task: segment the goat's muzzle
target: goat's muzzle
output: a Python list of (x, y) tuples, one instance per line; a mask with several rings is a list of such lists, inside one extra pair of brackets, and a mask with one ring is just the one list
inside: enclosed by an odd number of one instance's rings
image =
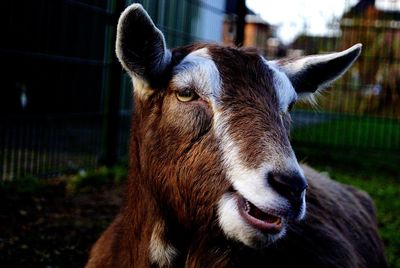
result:
[(267, 180), (270, 186), (277, 192), (289, 201), (294, 211), (299, 210), (303, 202), (305, 191), (307, 189), (308, 185), (305, 178), (301, 175), (297, 173), (292, 174), (288, 175), (282, 173), (278, 173), (270, 172), (267, 177)]
[(282, 229), (284, 225), (284, 219), (281, 211), (271, 210), (273, 209), (267, 209), (269, 210), (259, 208), (239, 194), (236, 193), (237, 202), (240, 214), (247, 223), (259, 230), (271, 234), (275, 234), (279, 233)]

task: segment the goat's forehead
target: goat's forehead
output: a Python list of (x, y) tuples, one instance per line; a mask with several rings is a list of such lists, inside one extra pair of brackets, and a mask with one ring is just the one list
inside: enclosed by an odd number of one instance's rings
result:
[[(179, 88), (194, 88), (203, 95), (213, 97), (217, 100), (220, 96), (223, 89), (223, 82), (226, 78), (220, 69), (223, 64), (226, 69), (237, 63), (235, 58), (223, 57), (223, 51), (210, 51), (206, 46), (189, 53), (174, 69), (172, 84)], [(273, 89), (278, 98), (280, 108), (283, 109), (290, 103), (297, 99), (297, 95), (288, 77), (279, 68), (275, 63), (265, 60), (262, 56), (258, 56), (259, 60), (268, 68), (247, 68), (250, 66), (243, 66), (243, 70), (250, 70), (255, 73), (249, 75), (254, 75), (254, 79), (264, 76), (272, 76), (272, 84), (269, 88)], [(243, 76), (238, 72), (236, 77), (232, 77), (237, 80), (243, 77), (250, 77), (248, 76)], [(219, 60), (221, 57), (225, 59), (224, 61)], [(228, 88), (226, 84), (224, 89)]]

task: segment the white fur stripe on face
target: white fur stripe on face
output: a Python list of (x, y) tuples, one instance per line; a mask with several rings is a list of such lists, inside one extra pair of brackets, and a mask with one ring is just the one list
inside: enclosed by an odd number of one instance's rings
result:
[[(270, 148), (271, 144), (264, 144), (261, 137), (259, 146), (264, 146), (269, 156), (265, 155), (259, 155), (264, 161), (258, 168), (251, 168), (246, 166), (242, 160), (247, 156), (240, 155), (240, 149), (237, 141), (232, 138), (230, 134), (229, 125), (230, 111), (228, 106), (222, 110), (214, 106), (213, 128), (215, 132), (215, 136), (219, 139), (220, 149), (222, 153), (224, 169), (226, 170), (226, 175), (233, 187), (239, 194), (259, 208), (266, 210), (272, 209), (277, 211), (286, 210), (291, 207), (288, 200), (276, 192), (268, 183), (267, 176), (270, 172), (283, 171), (296, 171), (301, 174), (303, 173), (292, 150), (290, 154), (285, 153), (279, 148), (279, 144), (276, 144), (277, 148)], [(246, 223), (239, 214), (237, 202), (234, 195), (227, 193), (220, 199), (218, 209), (219, 223), (225, 234), (229, 237), (240, 241), (249, 246), (254, 246), (254, 243), (267, 243), (284, 235), (285, 231), (280, 232), (277, 236), (264, 236), (251, 226)], [(291, 83), (286, 75), (274, 66), (268, 65), (273, 74), (273, 85), (279, 100), (280, 111), (286, 112), (289, 104), (298, 97)], [(303, 202), (299, 219), (303, 218), (305, 213), (305, 200), (303, 195)], [(273, 158), (270, 154), (274, 154)]]
[[(269, 208), (274, 208), (278, 209), (287, 206), (287, 201), (283, 198), (270, 187), (268, 185), (266, 178), (266, 174), (273, 170), (273, 167), (277, 164), (270, 162), (266, 162), (256, 169), (247, 167), (242, 162), (243, 157), (240, 156), (239, 151), (240, 151), (236, 141), (230, 137), (229, 131), (229, 127), (227, 123), (227, 114), (223, 114), (218, 111), (214, 111), (214, 129), (217, 137), (220, 141), (220, 147), (223, 157), (223, 161), (227, 175), (235, 190), (239, 192), (244, 197), (258, 207), (266, 209)], [(264, 157), (261, 154), (260, 157)]]
[(174, 69), (175, 74), (172, 80), (173, 87), (180, 88), (191, 87), (195, 89), (195, 91), (204, 96), (213, 104), (217, 103), (221, 93), (221, 81), (218, 69), (215, 63), (209, 53), (207, 48), (202, 48), (191, 53), (186, 56), (179, 65), (177, 65)]
[[(173, 87), (180, 89), (189, 87), (194, 89), (199, 95), (203, 95), (209, 102), (213, 110), (213, 128), (220, 145), (220, 149), (222, 152), (224, 169), (226, 170), (227, 177), (235, 189), (245, 198), (261, 209), (284, 209), (289, 206), (288, 201), (269, 186), (265, 176), (270, 172), (278, 170), (281, 168), (291, 170), (299, 170), (300, 168), (294, 155), (283, 155), (277, 154), (272, 161), (266, 161), (257, 168), (249, 168), (242, 162), (243, 156), (240, 156), (240, 151), (237, 142), (230, 136), (229, 129), (229, 108), (222, 112), (221, 106), (222, 82), (219, 71), (207, 48), (202, 48), (187, 55), (174, 69), (175, 74), (172, 79), (172, 83)], [(279, 90), (278, 96), (281, 104), (282, 109), (287, 109), (287, 107), (296, 97), (296, 93), (286, 75), (273, 66), (269, 66), (274, 73), (274, 87)], [(279, 152), (279, 147), (275, 152)], [(262, 155), (258, 157), (266, 157)]]
[(224, 165), (227, 172), (227, 176), (230, 181), (236, 190), (240, 192), (244, 197), (260, 208), (268, 208), (287, 205), (286, 200), (266, 185), (265, 175), (272, 170), (274, 163), (265, 163), (257, 169), (252, 169), (247, 167), (242, 163), (237, 142), (230, 137), (228, 128), (229, 111), (222, 113), (220, 107), (221, 103), (220, 101), (222, 84), (219, 71), (207, 48), (202, 48), (191, 53), (185, 57), (179, 65), (174, 68), (175, 75), (172, 80), (173, 86), (177, 88), (193, 87), (200, 95), (205, 95), (212, 107), (214, 113), (213, 124), (215, 134), (220, 143), (220, 148), (222, 151)]
[(292, 84), (286, 74), (277, 67), (273, 62), (269, 62), (264, 59), (263, 58), (264, 63), (268, 65), (268, 67), (272, 70), (273, 74), (273, 76), (274, 88), (278, 97), (280, 109), (284, 112), (287, 112), (288, 106), (293, 102), (297, 100), (297, 94)]

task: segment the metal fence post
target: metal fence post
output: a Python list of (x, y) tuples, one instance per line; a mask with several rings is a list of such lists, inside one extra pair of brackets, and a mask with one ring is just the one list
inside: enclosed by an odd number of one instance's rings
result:
[(118, 157), (117, 152), (118, 146), (119, 124), (120, 94), (121, 96), (121, 68), (115, 55), (115, 44), (117, 20), (125, 5), (125, 1), (121, 0), (108, 0), (108, 4), (107, 8), (111, 15), (111, 19), (106, 28), (105, 36), (104, 53), (103, 85), (104, 98), (103, 103), (104, 110), (103, 123), (103, 129), (101, 155), (99, 160), (99, 164), (110, 166), (116, 163)]

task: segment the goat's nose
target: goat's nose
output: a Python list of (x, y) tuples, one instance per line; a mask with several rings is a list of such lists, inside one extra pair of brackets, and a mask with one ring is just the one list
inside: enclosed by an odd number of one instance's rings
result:
[(280, 194), (286, 198), (292, 203), (296, 204), (301, 203), (302, 199), (302, 195), (305, 190), (308, 186), (306, 181), (304, 177), (296, 172), (289, 175), (277, 173), (272, 172), (268, 174), (268, 181), (272, 188), (273, 188)]

